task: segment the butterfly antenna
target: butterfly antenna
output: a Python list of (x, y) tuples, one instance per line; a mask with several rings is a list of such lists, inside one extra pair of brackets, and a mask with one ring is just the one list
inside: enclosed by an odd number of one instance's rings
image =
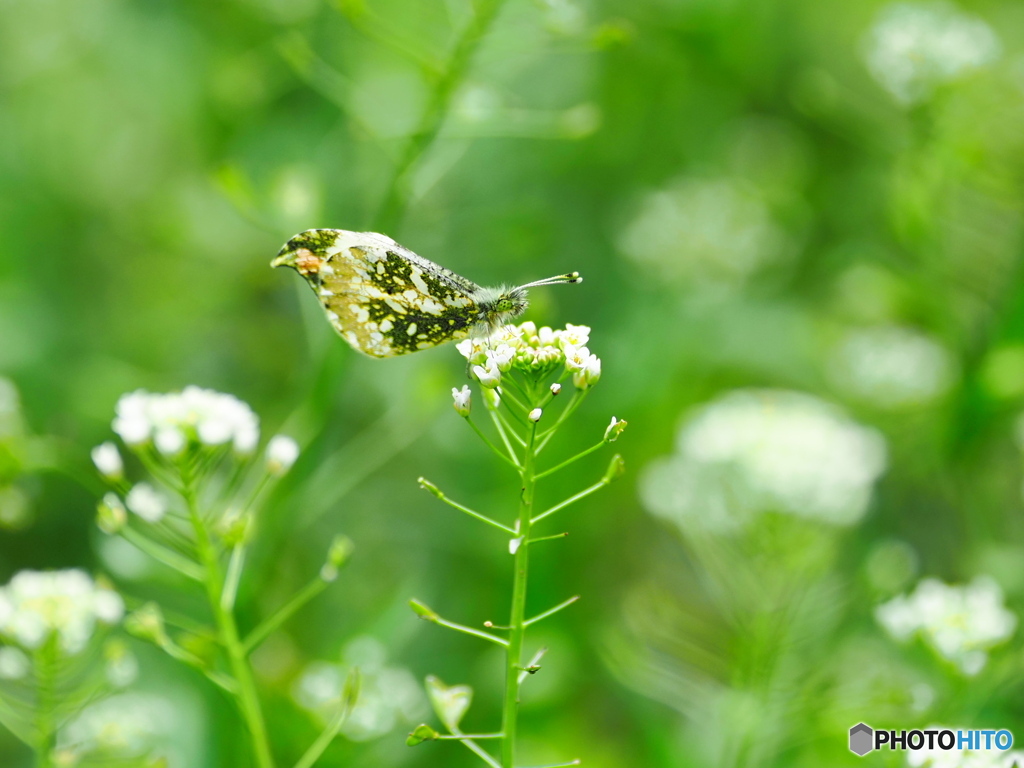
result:
[(582, 283), (582, 278), (578, 272), (571, 273), (555, 276), (532, 282), (520, 286), (520, 288), (526, 288), (550, 285), (573, 283)]

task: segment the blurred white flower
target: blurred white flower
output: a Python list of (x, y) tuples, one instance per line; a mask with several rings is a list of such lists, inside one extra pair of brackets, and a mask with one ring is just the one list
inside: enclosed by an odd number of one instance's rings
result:
[(407, 724), (422, 716), (424, 709), (424, 697), (414, 676), (407, 669), (386, 666), (386, 652), (383, 646), (373, 638), (361, 637), (349, 642), (343, 655), (344, 664), (335, 664), (319, 661), (310, 663), (295, 682), (292, 691), (293, 698), (299, 705), (323, 719), (329, 719), (340, 704), (342, 691), (349, 668), (357, 666), (360, 672), (360, 689), (358, 701), (342, 728), (342, 734), (354, 741), (367, 741), (388, 733), (401, 723)]
[(667, 518), (683, 528), (696, 527), (725, 532), (742, 527), (760, 512), (778, 512), (844, 526), (858, 521), (867, 509), (874, 482), (886, 468), (885, 442), (876, 431), (853, 422), (834, 406), (797, 391), (740, 390), (730, 392), (688, 416), (678, 431), (676, 453), (650, 463), (640, 482), (641, 497), (651, 513)]
[(167, 510), (167, 503), (163, 495), (152, 486), (145, 482), (139, 482), (131, 488), (125, 498), (125, 504), (130, 511), (149, 523), (157, 523), (162, 519)]
[(121, 757), (149, 755), (155, 748), (168, 742), (177, 731), (180, 718), (172, 702), (152, 694), (131, 692), (113, 696), (86, 708), (73, 718), (60, 732), (58, 742), (60, 747), (80, 755), (99, 753), (108, 756), (113, 753)]
[(6, 586), (0, 588), (0, 634), (27, 649), (36, 649), (54, 634), (58, 637), (60, 646), (66, 653), (75, 654), (82, 650), (92, 636), (96, 623), (113, 624), (120, 620), (124, 610), (123, 602), (116, 592), (97, 585), (83, 570), (46, 571), (19, 571)]
[(139, 446), (152, 439), (159, 451), (165, 455), (176, 455), (189, 443), (216, 446), (231, 443), (238, 453), (252, 453), (259, 439), (258, 419), (248, 405), (233, 396), (190, 385), (178, 393), (156, 394), (140, 390), (124, 395), (118, 402), (112, 428), (129, 446)]
[(123, 476), (124, 465), (120, 454), (115, 444), (111, 442), (105, 442), (92, 449), (91, 454), (92, 461), (101, 475), (110, 479), (118, 479)]
[(990, 26), (978, 17), (963, 13), (947, 2), (925, 2), (921, 3), (894, 3), (883, 8), (865, 40), (864, 53), (867, 66), (873, 77), (899, 101), (905, 104), (913, 104), (928, 99), (937, 87), (997, 60), (1001, 51), (1000, 42)]
[(913, 330), (899, 327), (878, 327), (856, 330), (849, 333), (832, 352), (827, 364), (829, 377), (838, 389), (851, 396), (884, 408), (897, 408), (926, 403), (940, 397), (948, 391), (955, 378), (955, 363), (948, 350), (930, 338)]
[(467, 385), (463, 385), (462, 389), (452, 388), (453, 404), (455, 410), (461, 417), (469, 417), (471, 410), (471, 391)]
[(692, 282), (729, 286), (741, 284), (761, 268), (780, 259), (785, 251), (786, 237), (774, 220), (768, 206), (754, 188), (727, 177), (705, 179), (687, 177), (649, 195), (642, 201), (639, 211), (626, 227), (618, 244), (620, 250), (640, 267), (647, 276), (657, 275), (656, 281), (683, 283)]
[(1003, 592), (992, 579), (979, 577), (968, 585), (952, 586), (933, 578), (922, 579), (912, 594), (897, 597), (877, 607), (875, 613), (876, 619), (894, 639), (903, 643), (918, 634), (941, 656), (952, 662), (966, 675), (975, 675), (987, 664), (987, 650), (1009, 639), (1017, 626), (1017, 617), (1003, 606)]
[(278, 476), (285, 474), (293, 465), (299, 456), (300, 450), (298, 444), (293, 438), (283, 435), (275, 435), (268, 443), (266, 451), (266, 466), (269, 473)]
[(0, 679), (4, 679), (11, 680), (24, 678), (29, 672), (31, 668), (31, 663), (27, 655), (17, 648), (10, 646), (0, 647)]

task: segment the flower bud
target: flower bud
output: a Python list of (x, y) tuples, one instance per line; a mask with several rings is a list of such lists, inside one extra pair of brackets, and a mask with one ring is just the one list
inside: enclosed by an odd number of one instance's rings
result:
[(456, 412), (464, 418), (470, 416), (471, 406), (471, 391), (467, 385), (463, 385), (461, 389), (452, 388), (453, 406)]
[(121, 531), (127, 523), (127, 511), (120, 499), (115, 493), (106, 493), (97, 506), (97, 515), (96, 522), (102, 532), (113, 535)]
[(543, 412), (541, 408), (536, 408), (528, 413), (528, 419), (532, 422), (536, 423), (542, 418)]
[(557, 396), (561, 391), (561, 384), (557, 382), (551, 384), (550, 389), (553, 396)]
[(608, 443), (616, 441), (618, 438), (624, 431), (628, 425), (628, 422), (624, 420), (619, 420), (613, 416), (609, 425), (606, 429), (604, 435), (604, 441)]
[(92, 449), (91, 454), (92, 461), (101, 475), (110, 480), (118, 480), (123, 477), (124, 467), (122, 458), (115, 444), (111, 442), (105, 442)]
[(320, 577), (323, 581), (332, 582), (337, 578), (339, 570), (347, 563), (355, 546), (351, 539), (343, 535), (339, 535), (334, 538), (328, 551), (327, 559), (320, 572)]
[(266, 469), (271, 475), (279, 477), (285, 474), (293, 465), (297, 459), (300, 451), (298, 444), (294, 439), (285, 435), (275, 435), (268, 443), (266, 451)]
[(163, 645), (169, 641), (165, 628), (161, 610), (156, 603), (150, 602), (145, 604), (127, 616), (124, 622), (124, 626), (127, 632), (135, 637), (152, 642), (158, 645)]

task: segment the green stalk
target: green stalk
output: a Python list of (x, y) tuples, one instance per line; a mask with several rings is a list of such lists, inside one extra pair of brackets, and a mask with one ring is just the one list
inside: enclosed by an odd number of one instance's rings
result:
[(256, 764), (260, 768), (275, 768), (267, 731), (246, 649), (240, 638), (233, 612), (225, 608), (222, 602), (223, 580), (217, 552), (198, 509), (191, 476), (184, 476), (184, 494), (189, 514), (197, 539), (197, 549), (205, 570), (205, 584), (209, 603), (217, 625), (219, 638), (228, 656), (233, 675), (237, 683), (236, 695), (241, 713), (249, 731)]
[(447, 114), (451, 99), (464, 77), (473, 56), (501, 7), (503, 0), (481, 0), (475, 7), (473, 17), (463, 31), (455, 45), (445, 69), (437, 79), (431, 92), (419, 126), (407, 142), (395, 166), (377, 218), (377, 230), (385, 232), (393, 232), (401, 222), (409, 202), (411, 179), (416, 167), (436, 138)]
[(536, 424), (531, 423), (528, 428), (523, 465), (520, 473), (522, 490), (518, 519), (518, 533), (522, 540), (514, 556), (514, 578), (506, 664), (506, 675), (503, 708), (502, 727), (501, 763), (504, 768), (514, 768), (518, 707), (519, 677), (522, 666), (522, 652), (526, 627), (524, 619), (527, 589), (529, 540), (535, 485), (535, 448)]
[(53, 768), (52, 756), (56, 743), (56, 728), (55, 719), (56, 697), (55, 687), (56, 683), (56, 658), (58, 639), (55, 633), (42, 645), (36, 655), (36, 680), (37, 686), (36, 719), (36, 768)]

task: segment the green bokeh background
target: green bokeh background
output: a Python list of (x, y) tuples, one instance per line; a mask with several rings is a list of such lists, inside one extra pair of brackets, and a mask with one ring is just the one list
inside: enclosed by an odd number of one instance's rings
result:
[[(1024, 293), (1020, 279), (1024, 153), (1024, 5), (1011, 0), (962, 3), (996, 32), (1002, 49), (992, 61), (905, 104), (869, 72), (864, 51), (884, 3), (771, 0), (507, 0), (436, 113), (438, 86), (474, 10), (466, 0), (234, 0), (220, 3), (107, 0), (7, 0), (0, 8), (0, 372), (19, 388), (27, 431), (0, 449), (0, 479), (28, 495), (31, 518), (0, 532), (0, 582), (22, 568), (80, 567), (109, 574), (126, 596), (200, 603), (159, 574), (130, 580), (113, 569), (92, 516), (100, 490), (88, 450), (108, 437), (116, 398), (139, 387), (165, 392), (193, 383), (238, 395), (260, 415), (266, 435), (283, 429), (306, 449), (269, 504), (243, 594), (242, 622), (249, 626), (315, 573), (329, 537), (343, 531), (357, 543), (356, 557), (335, 586), (299, 614), (262, 656), (264, 698), (282, 765), (297, 758), (317, 727), (289, 698), (291, 682), (310, 659), (336, 660), (348, 641), (368, 634), (387, 646), (389, 664), (475, 686), (478, 701), (464, 724), (475, 731), (496, 727), (501, 660), (479, 643), (416, 620), (405, 604), (413, 596), (467, 624), (506, 616), (511, 574), (506, 542), (417, 490), (421, 474), (472, 506), (511, 518), (517, 485), (451, 410), (449, 389), (465, 382), (464, 362), (450, 346), (384, 362), (360, 358), (332, 333), (301, 280), (267, 265), (287, 237), (312, 226), (381, 231), (480, 284), (514, 283), (579, 269), (583, 285), (534, 290), (529, 320), (589, 325), (604, 377), (556, 448), (565, 456), (596, 441), (612, 415), (628, 419), (626, 478), (560, 517), (571, 537), (537, 550), (529, 605), (537, 611), (577, 593), (584, 599), (535, 633), (551, 650), (523, 709), (524, 755), (537, 762), (580, 756), (587, 766), (810, 766), (859, 764), (846, 748), (846, 729), (859, 720), (905, 728), (932, 724), (1024, 730), (1020, 639), (1001, 645), (982, 674), (967, 680), (919, 645), (895, 645), (873, 621), (873, 607), (927, 575), (958, 583), (986, 573), (1001, 585), (1011, 610), (1024, 606), (1024, 522), (1015, 420), (1024, 402)], [(836, 404), (886, 437), (889, 464), (863, 520), (840, 529), (768, 516), (744, 536), (688, 535), (645, 511), (636, 487), (649, 461), (671, 452), (677, 423), (692, 408), (740, 387), (795, 389)], [(832, 350), (848, 331), (881, 325), (913, 328), (949, 351), (951, 382), (936, 396), (895, 408), (858, 396), (829, 373)], [(139, 645), (142, 688), (176, 696), (194, 768), (248, 766), (239, 718), (205, 680)], [(746, 204), (673, 248), (652, 218), (649, 250), (637, 255), (637, 222), (654, 192), (721, 182)], [(471, 766), (476, 758), (452, 743), (404, 747), (407, 722), (374, 742), (336, 742), (322, 766)], [(440, 129), (397, 190), (404, 217), (380, 210), (396, 167), (426, 115), (437, 114)], [(596, 480), (606, 465), (599, 455), (558, 476), (542, 493), (553, 502)], [(0, 731), (0, 766), (29, 765), (28, 751)], [(733, 247), (748, 235), (764, 263), (737, 269)], [(903, 765), (901, 756), (876, 756), (865, 764)]]

